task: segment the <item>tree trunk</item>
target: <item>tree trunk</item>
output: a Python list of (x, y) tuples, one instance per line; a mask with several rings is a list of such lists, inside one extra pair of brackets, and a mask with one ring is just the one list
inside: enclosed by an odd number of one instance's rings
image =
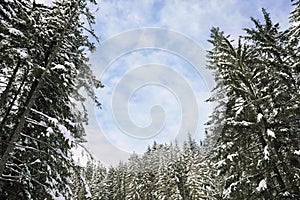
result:
[(1, 110), (5, 103), (5, 102), (8, 98), (8, 94), (11, 88), (16, 76), (18, 70), (21, 64), (21, 60), (19, 57), (17, 64), (18, 65), (14, 68), (13, 73), (5, 89), (1, 95), (0, 100), (0, 110)]

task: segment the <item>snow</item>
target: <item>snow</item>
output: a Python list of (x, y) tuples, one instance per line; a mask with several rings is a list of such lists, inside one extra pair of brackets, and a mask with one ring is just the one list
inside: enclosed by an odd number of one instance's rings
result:
[(51, 195), (53, 199), (54, 200), (65, 200), (65, 196), (64, 198), (60, 193), (59, 196), (57, 196), (54, 194), (56, 193), (52, 194)]
[(255, 189), (258, 191), (262, 191), (266, 189), (267, 187), (266, 179), (262, 179), (259, 183), (258, 187)]
[(48, 127), (46, 131), (47, 131), (46, 136), (49, 137), (50, 135), (50, 134), (54, 133), (53, 129), (50, 127)]
[(54, 200), (64, 200), (66, 199), (62, 196), (58, 196), (60, 197), (54, 197)]
[(242, 105), (236, 112), (236, 116), (240, 114), (244, 107)]
[(21, 151), (26, 151), (26, 148), (25, 147), (17, 146), (14, 148), (17, 149)]
[(11, 18), (12, 17), (9, 12), (6, 11), (2, 6), (1, 4), (0, 7), (0, 8), (2, 12), (4, 12), (5, 15), (9, 18)]
[(72, 97), (69, 96), (69, 99), (71, 103), (76, 103), (76, 100)]
[(33, 125), (35, 125), (45, 127), (47, 126), (45, 122), (43, 121), (38, 122), (35, 120), (30, 118), (26, 118), (26, 122), (31, 123)]
[(289, 131), (288, 130), (287, 128), (283, 128), (281, 129), (280, 130), (280, 131), (285, 132)]
[(53, 129), (50, 127), (48, 127), (46, 131), (49, 133), (54, 133)]
[(54, 118), (47, 116), (49, 121), (54, 124), (56, 124), (54, 125), (58, 124), (58, 120), (55, 118)]
[(45, 127), (47, 126), (46, 122), (42, 121), (41, 121), (36, 125), (39, 125)]
[(260, 122), (263, 116), (260, 112), (257, 116), (257, 122)]
[(248, 126), (252, 124), (253, 123), (249, 122), (243, 120), (243, 121), (239, 123), (244, 126)]
[(257, 167), (259, 167), (261, 164), (262, 160), (260, 158), (257, 163)]
[(76, 167), (77, 166), (81, 168), (84, 168), (85, 167), (82, 163), (74, 161), (73, 163)]
[(77, 126), (75, 125), (77, 124), (71, 121), (72, 120), (67, 119), (66, 122), (68, 122), (69, 125), (73, 127)]
[(228, 122), (229, 124), (241, 126), (245, 126), (245, 127), (249, 126), (253, 124), (252, 122), (244, 121), (246, 120), (240, 121), (235, 121), (231, 119), (229, 119)]
[(10, 33), (14, 35), (24, 37), (24, 36), (22, 32), (14, 28), (8, 28), (9, 32)]
[(291, 194), (287, 191), (286, 190), (283, 194), (283, 196), (289, 196)]
[(51, 68), (51, 70), (60, 69), (66, 71), (66, 69), (64, 65), (59, 64), (55, 65), (55, 66)]
[[(273, 111), (271, 115), (273, 117), (277, 116), (278, 112), (278, 109), (274, 108), (276, 109), (273, 109)], [(272, 105), (272, 107), (273, 107), (273, 106)]]
[(36, 159), (36, 160), (31, 163), (31, 164), (40, 163), (41, 163), (41, 160), (40, 159)]
[(267, 131), (267, 135), (271, 137), (276, 138), (275, 135), (275, 134), (272, 130), (268, 129)]
[(291, 25), (296, 27), (299, 26), (300, 26), (300, 21), (295, 21), (291, 23)]
[(67, 65), (74, 69), (75, 67), (75, 65), (73, 63), (65, 61), (65, 65)]
[(25, 58), (29, 57), (28, 56), (28, 54), (26, 50), (22, 49), (17, 49), (18, 54), (19, 54), (22, 59)]
[(87, 198), (92, 197), (89, 186), (88, 185), (85, 179), (82, 175), (81, 173), (80, 177), (84, 185), (85, 191), (86, 193), (85, 197)]
[(73, 138), (70, 131), (63, 125), (59, 124), (58, 127), (60, 131), (69, 142), (69, 143), (73, 141)]
[(227, 156), (227, 160), (228, 159), (231, 161), (233, 161), (233, 158), (239, 155), (236, 153), (232, 154), (231, 154)]
[(229, 148), (233, 146), (235, 144), (232, 142), (227, 142), (227, 145)]
[(294, 153), (295, 154), (300, 156), (300, 150), (295, 150)]
[(226, 164), (225, 160), (222, 160), (220, 161), (215, 164), (217, 168), (222, 167), (220, 166), (226, 165)]
[(36, 2), (42, 4), (47, 5), (51, 5), (53, 2), (53, 0), (36, 0)]
[(228, 188), (223, 191), (223, 194), (225, 198), (229, 198), (230, 196), (231, 191), (235, 189), (235, 188), (238, 183), (239, 182), (235, 182), (231, 184)]
[[(65, 200), (65, 197), (55, 188), (51, 189), (48, 189), (47, 193), (50, 195), (51, 195), (52, 199), (55, 200)], [(48, 184), (52, 187), (56, 185), (57, 185), (57, 181), (55, 179), (51, 178), (51, 180), (47, 179), (46, 182)]]
[[(30, 109), (33, 111), (36, 113), (37, 113), (45, 117), (52, 123), (56, 126), (57, 126), (60, 131), (64, 136), (66, 139), (67, 141), (68, 139), (69, 144), (74, 141), (74, 140), (72, 136), (70, 131), (63, 125), (59, 123), (58, 119), (51, 117), (45, 114), (34, 109)], [(47, 130), (47, 134), (52, 133), (50, 132), (54, 130), (50, 127), (48, 127)]]
[(264, 149), (264, 153), (263, 151), (264, 155), (264, 159), (266, 160), (269, 160), (269, 154), (270, 156), (268, 149), (268, 145), (266, 145)]

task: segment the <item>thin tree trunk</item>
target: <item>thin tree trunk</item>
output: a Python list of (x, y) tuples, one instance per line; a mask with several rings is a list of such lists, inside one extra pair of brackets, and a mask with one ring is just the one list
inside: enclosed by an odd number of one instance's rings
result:
[(17, 64), (18, 65), (14, 68), (13, 73), (5, 89), (1, 95), (0, 100), (0, 110), (1, 110), (5, 103), (5, 102), (8, 98), (8, 94), (16, 77), (17, 72), (21, 65), (21, 60), (19, 57)]
[(8, 118), (10, 112), (18, 96), (18, 95), (21, 91), (21, 90), (25, 83), (29, 70), (27, 70), (19, 87), (15, 94), (14, 98), (13, 99), (8, 107), (8, 109), (7, 109), (5, 114), (0, 124), (0, 129), (1, 131), (5, 123), (7, 118)]

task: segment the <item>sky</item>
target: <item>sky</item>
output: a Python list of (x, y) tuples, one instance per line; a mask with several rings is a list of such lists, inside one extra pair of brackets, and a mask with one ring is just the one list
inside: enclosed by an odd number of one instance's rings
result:
[(86, 145), (96, 159), (105, 165), (116, 165), (120, 160), (125, 161), (133, 152), (141, 154), (155, 141), (159, 143), (180, 142), (186, 139), (188, 133), (197, 141), (204, 140), (205, 124), (215, 105), (204, 101), (209, 97), (214, 84), (211, 72), (205, 68), (206, 62), (206, 51), (212, 48), (208, 41), (211, 27), (218, 27), (234, 39), (244, 34), (242, 29), (246, 27), (253, 27), (250, 17), (261, 19), (262, 15), (261, 9), (266, 7), (274, 23), (279, 22), (283, 29), (288, 28), (288, 17), (292, 8), (289, 1), (283, 0), (264, 1), (260, 0), (157, 0), (102, 0), (95, 6), (90, 7), (96, 17), (95, 32), (100, 38), (100, 44), (96, 44), (97, 50), (90, 55), (90, 64), (96, 76), (101, 80), (105, 87), (96, 91), (98, 97), (102, 104), (101, 111), (88, 102), (89, 124), (86, 128), (87, 138)]

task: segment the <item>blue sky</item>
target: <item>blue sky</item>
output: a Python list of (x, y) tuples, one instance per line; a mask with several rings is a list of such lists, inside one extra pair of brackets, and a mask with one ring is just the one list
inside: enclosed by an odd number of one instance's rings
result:
[[(96, 19), (95, 30), (101, 41), (97, 51), (91, 54), (91, 64), (96, 76), (102, 80), (105, 88), (97, 91), (98, 96), (103, 105), (103, 110), (98, 110), (93, 108), (92, 104), (87, 105), (90, 116), (90, 122), (86, 129), (87, 133), (88, 147), (98, 160), (107, 165), (117, 164), (119, 160), (126, 160), (132, 152), (143, 153), (147, 146), (155, 141), (162, 143), (178, 140), (182, 141), (189, 131), (196, 140), (204, 139), (204, 125), (214, 105), (203, 102), (208, 98), (213, 85), (211, 75), (205, 68), (205, 51), (211, 47), (207, 41), (210, 35), (210, 30), (213, 26), (218, 27), (234, 39), (239, 35), (244, 34), (242, 28), (254, 26), (249, 17), (262, 18), (261, 8), (266, 8), (271, 14), (273, 22), (279, 22), (283, 29), (288, 26), (288, 15), (292, 8), (289, 1), (283, 0), (264, 1), (260, 0), (171, 0), (167, 1), (159, 0), (101, 0), (92, 10), (100, 9), (95, 13)], [(157, 28), (153, 30), (144, 28)]]

